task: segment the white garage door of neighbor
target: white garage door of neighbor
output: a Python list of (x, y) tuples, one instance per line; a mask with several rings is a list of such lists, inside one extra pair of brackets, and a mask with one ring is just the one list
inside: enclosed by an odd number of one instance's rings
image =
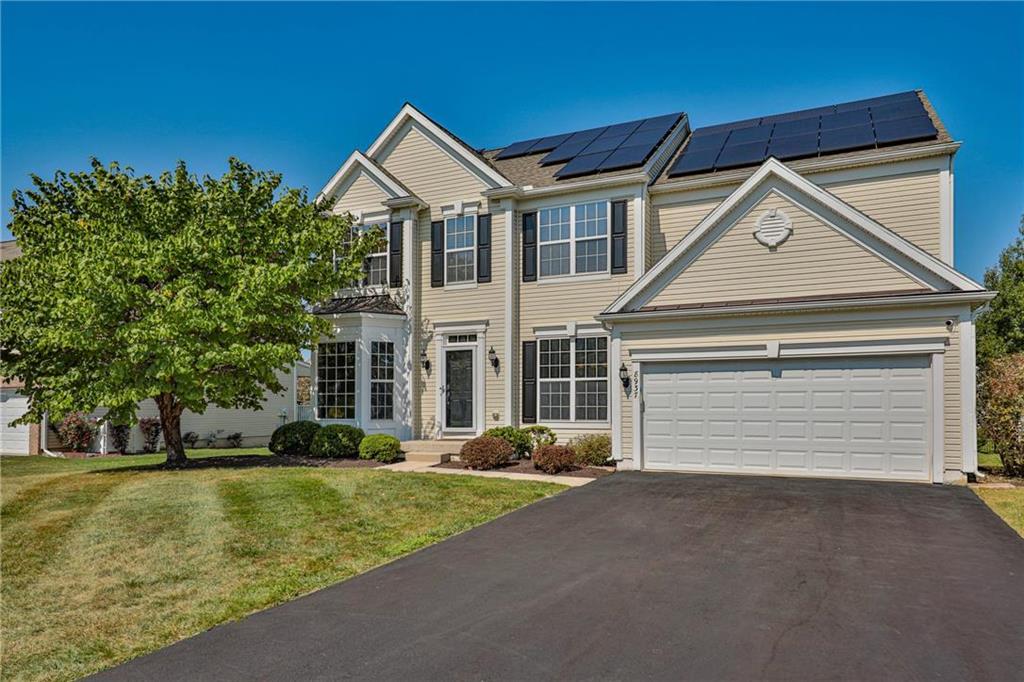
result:
[(29, 427), (25, 425), (14, 427), (9, 426), (11, 421), (23, 415), (28, 410), (28, 402), (27, 398), (14, 389), (0, 389), (0, 454), (28, 454), (29, 438)]
[(930, 480), (930, 362), (927, 356), (718, 362), (652, 363), (643, 367), (643, 444), (644, 468), (654, 470), (741, 472), (852, 478)]

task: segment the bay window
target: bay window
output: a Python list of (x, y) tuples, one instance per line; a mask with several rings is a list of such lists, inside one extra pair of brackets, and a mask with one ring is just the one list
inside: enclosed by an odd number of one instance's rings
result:
[(540, 209), (538, 213), (540, 278), (564, 275), (608, 272), (609, 212), (609, 202), (601, 201), (562, 207)]
[(540, 421), (608, 421), (608, 337), (591, 337), (540, 339), (538, 343), (538, 412)]
[(356, 419), (356, 372), (355, 341), (319, 343), (317, 350), (317, 415), (319, 419)]
[(371, 346), (370, 386), (371, 390), (371, 419), (389, 420), (394, 418), (394, 344), (389, 341), (372, 341)]

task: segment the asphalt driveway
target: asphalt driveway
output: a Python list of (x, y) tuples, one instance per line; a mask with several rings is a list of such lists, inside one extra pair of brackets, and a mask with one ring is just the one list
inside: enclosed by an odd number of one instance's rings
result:
[(1024, 542), (967, 489), (949, 486), (690, 475), (621, 473), (536, 504), (366, 574), (235, 623), (222, 626), (100, 675), (105, 679), (389, 679), (400, 680), (581, 679), (939, 679), (1024, 680)]

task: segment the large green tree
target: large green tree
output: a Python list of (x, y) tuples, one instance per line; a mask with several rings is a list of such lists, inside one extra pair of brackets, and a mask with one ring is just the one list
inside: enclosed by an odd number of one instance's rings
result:
[(1003, 250), (996, 265), (986, 271), (984, 281), (986, 288), (998, 294), (977, 318), (977, 351), (979, 368), (983, 368), (991, 359), (1014, 353), (1024, 352), (1024, 215), (1019, 224), (1019, 236)]
[(365, 254), (379, 243), (379, 233), (353, 237), (348, 219), (331, 213), (330, 206), (309, 200), (305, 191), (282, 188), (280, 174), (256, 170), (232, 158), (225, 176), (196, 178), (183, 163), (158, 178), (136, 175), (129, 169), (93, 161), (90, 172), (57, 174), (52, 181), (32, 176), (33, 189), (15, 192), (10, 227), (22, 251), (22, 257), (4, 264), (0, 273), (0, 376), (22, 378), (31, 406), (23, 421), (38, 421), (46, 411), (57, 419), (73, 411), (108, 410), (105, 417), (114, 423), (134, 423), (138, 402), (152, 397), (159, 409), (170, 467), (186, 463), (179, 420), (185, 409), (201, 414), (209, 406), (258, 409), (266, 390), (283, 391), (276, 372), (287, 369), (326, 328), (326, 322), (310, 313), (309, 303), (328, 299), (342, 284), (358, 278)]

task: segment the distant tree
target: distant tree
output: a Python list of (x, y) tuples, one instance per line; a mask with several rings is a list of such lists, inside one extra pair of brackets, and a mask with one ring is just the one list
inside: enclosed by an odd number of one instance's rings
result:
[(979, 368), (984, 367), (991, 359), (1014, 353), (1024, 352), (1024, 215), (1019, 224), (1019, 236), (1003, 250), (996, 265), (986, 271), (984, 281), (986, 288), (997, 292), (997, 295), (977, 318), (977, 351)]
[(353, 237), (348, 219), (331, 213), (329, 205), (311, 202), (304, 191), (282, 188), (280, 174), (258, 171), (232, 157), (223, 178), (190, 175), (184, 163), (157, 178), (135, 175), (131, 169), (93, 161), (90, 172), (56, 174), (51, 182), (32, 175), (33, 189), (13, 193), (11, 230), (22, 249), (22, 257), (3, 264), (0, 274), (0, 376), (23, 379), (30, 407), (22, 422), (37, 422), (46, 411), (55, 417), (107, 407), (106, 418), (115, 424), (135, 423), (138, 402), (152, 397), (158, 406), (169, 467), (186, 463), (179, 422), (184, 409), (201, 414), (208, 406), (259, 409), (265, 391), (283, 391), (275, 372), (289, 368), (327, 328), (327, 322), (310, 313), (308, 303), (329, 299), (335, 290), (359, 277), (365, 255), (376, 247), (383, 235), (372, 233)]

